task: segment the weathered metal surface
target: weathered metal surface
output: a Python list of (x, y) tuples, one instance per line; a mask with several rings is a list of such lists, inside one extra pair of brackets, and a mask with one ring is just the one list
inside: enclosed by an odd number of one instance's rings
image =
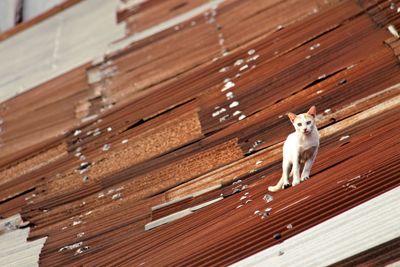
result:
[[(190, 266), (226, 266), (280, 243), (398, 186), (400, 182), (398, 129), (400, 82), (397, 39), (387, 30), (388, 23), (396, 25), (400, 16), (388, 1), (330, 1), (221, 1), (206, 13), (137, 41), (111, 53), (93, 65), (77, 66), (76, 70), (3, 104), (10, 107), (3, 116), (9, 124), (5, 145), (11, 142), (13, 133), (25, 141), (31, 128), (40, 133), (52, 128), (49, 120), (69, 116), (67, 133), (60, 135), (50, 134), (37, 143), (34, 135), (31, 149), (23, 149), (14, 155), (10, 152), (0, 158), (3, 173), (23, 168), (0, 185), (0, 195), (4, 201), (0, 203), (1, 215), (20, 211), (33, 224), (30, 239), (48, 236), (40, 261), (43, 266), (111, 265)], [(317, 122), (321, 135), (321, 148), (310, 180), (295, 187), (273, 194), (267, 192), (267, 186), (277, 182), (280, 175), (282, 141), (293, 129), (285, 115), (288, 111), (301, 112), (314, 103), (318, 110)], [(128, 0), (118, 11), (120, 22), (128, 21), (129, 34), (135, 34), (133, 24), (140, 25), (141, 31), (182, 15), (202, 5), (202, 1), (187, 2), (171, 0), (131, 4)], [(35, 160), (61, 144), (68, 146), (51, 157), (55, 160), (36, 165)], [(151, 20), (149, 16), (161, 9), (166, 11), (157, 20)], [(68, 87), (70, 95), (63, 91), (50, 91), (55, 85)], [(29, 111), (36, 116), (33, 123), (24, 117)], [(356, 261), (375, 261), (370, 257), (359, 256)], [(47, 102), (40, 104), (35, 100), (51, 95)], [(35, 108), (20, 109), (25, 103), (35, 104)], [(52, 115), (51, 111), (58, 106), (63, 107)], [(61, 123), (55, 123), (55, 129), (60, 129)]]

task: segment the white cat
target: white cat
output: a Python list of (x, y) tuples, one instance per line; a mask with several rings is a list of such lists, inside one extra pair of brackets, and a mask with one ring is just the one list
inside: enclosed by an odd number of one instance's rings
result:
[[(305, 180), (309, 179), (310, 171), (317, 154), (319, 146), (319, 133), (315, 124), (316, 109), (313, 105), (307, 112), (299, 115), (292, 113), (288, 113), (288, 116), (294, 126), (296, 131), (288, 136), (283, 147), (283, 165), (282, 163), (283, 172), (282, 176), (278, 183), (274, 186), (269, 186), (267, 190), (273, 192), (290, 187), (289, 176), (293, 176), (293, 181), (292, 185), (294, 186)], [(302, 168), (301, 176), (299, 175)]]

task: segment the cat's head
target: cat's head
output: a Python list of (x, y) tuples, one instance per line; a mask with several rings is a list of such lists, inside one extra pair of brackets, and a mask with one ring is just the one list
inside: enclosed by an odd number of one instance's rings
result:
[(296, 132), (308, 135), (309, 134), (311, 133), (315, 124), (316, 111), (316, 107), (312, 106), (308, 111), (307, 113), (303, 113), (298, 115), (290, 112), (289, 111), (288, 116), (293, 125), (294, 125)]

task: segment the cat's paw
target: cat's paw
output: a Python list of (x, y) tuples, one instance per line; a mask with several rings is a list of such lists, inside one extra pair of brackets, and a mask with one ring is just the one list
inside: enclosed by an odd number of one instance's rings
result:
[(301, 180), (302, 182), (308, 180), (309, 178), (309, 176), (304, 176), (306, 177), (302, 177)]
[(293, 181), (292, 185), (295, 186), (299, 184), (300, 182), (298, 179), (297, 181)]
[(285, 184), (283, 185), (283, 189), (287, 189), (291, 187), (291, 185), (289, 182), (288, 184)]

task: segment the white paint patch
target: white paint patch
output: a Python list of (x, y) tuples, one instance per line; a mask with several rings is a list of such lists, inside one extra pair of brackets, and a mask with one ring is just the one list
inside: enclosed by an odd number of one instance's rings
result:
[(215, 117), (219, 115), (224, 112), (226, 112), (226, 109), (224, 108), (222, 108), (212, 113), (212, 117)]
[(223, 92), (235, 86), (235, 83), (231, 81), (228, 81), (228, 82), (224, 84), (224, 86), (221, 91), (222, 92)]
[(400, 36), (395, 26), (391, 24), (388, 26), (389, 33), (390, 32), (394, 37), (399, 38), (400, 38)]
[(77, 238), (80, 238), (84, 236), (85, 234), (86, 233), (82, 232), (77, 234)]
[(82, 223), (82, 221), (80, 220), (76, 221), (73, 221), (72, 226), (74, 226)]
[(244, 60), (242, 59), (237, 59), (239, 60), (235, 61), (234, 66), (239, 66), (243, 64), (244, 62)]
[(251, 49), (248, 51), (248, 55), (252, 55), (256, 52), (255, 49)]
[(121, 199), (122, 195), (121, 193), (117, 193), (112, 196), (112, 200), (114, 200)]
[(81, 119), (81, 122), (84, 123), (95, 120), (96, 118), (97, 120), (98, 115), (96, 114), (92, 114), (94, 115), (90, 115)]
[(242, 71), (248, 68), (248, 67), (247, 63), (246, 65), (244, 65), (241, 67), (240, 67), (239, 71)]
[(239, 102), (237, 101), (232, 102), (229, 106), (229, 108), (233, 108), (239, 106)]
[(86, 246), (82, 247), (76, 250), (75, 255), (74, 253), (75, 256), (80, 254), (90, 249), (90, 247), (89, 246)]
[[(259, 57), (258, 53), (257, 55), (255, 55), (247, 59), (246, 62), (250, 62), (254, 61), (259, 58)], [(254, 65), (251, 67), (253, 68), (256, 66)]]
[(226, 93), (226, 96), (227, 100), (233, 99), (234, 97), (234, 93), (233, 92), (230, 92)]
[(320, 47), (320, 43), (318, 43), (314, 44), (314, 45), (310, 47), (310, 50), (313, 50)]
[[(399, 203), (400, 199), (400, 187), (396, 188), (339, 215), (331, 219), (321, 223), (279, 244), (251, 256), (232, 265), (236, 267), (256, 266), (274, 266), (278, 267), (283, 266), (328, 266), (342, 260), (394, 239), (400, 236), (400, 228), (398, 225), (398, 218), (400, 218), (400, 206), (392, 203)], [(279, 256), (279, 251), (285, 251), (284, 255)]]
[(246, 118), (247, 117), (243, 114), (239, 116), (238, 120), (242, 120)]
[(225, 72), (227, 72), (229, 69), (229, 67), (224, 67), (219, 70), (220, 73)]
[(237, 116), (237, 115), (241, 114), (241, 111), (237, 110), (239, 111), (235, 111), (233, 114), (233, 116)]
[(343, 136), (338, 140), (341, 141), (348, 139), (350, 136), (348, 135), (344, 135), (346, 136)]
[(60, 252), (67, 250), (72, 250), (80, 247), (81, 245), (82, 247), (83, 242), (80, 242), (76, 243), (69, 245), (63, 247), (58, 250)]
[(111, 144), (104, 144), (102, 148), (102, 151), (107, 151), (111, 148)]
[(229, 114), (224, 115), (223, 117), (219, 118), (219, 121), (220, 123), (228, 119), (229, 118)]

